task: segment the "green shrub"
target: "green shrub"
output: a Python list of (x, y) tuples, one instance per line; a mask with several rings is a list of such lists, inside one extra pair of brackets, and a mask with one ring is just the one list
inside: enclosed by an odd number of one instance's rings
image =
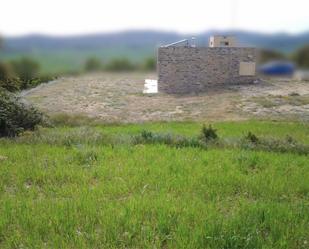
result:
[(10, 78), (12, 79), (8, 79), (2, 80), (0, 82), (0, 88), (4, 89), (10, 92), (14, 92), (19, 90), (20, 88), (20, 83), (19, 79), (15, 78)]
[(145, 140), (149, 140), (153, 139), (154, 135), (152, 132), (145, 130), (144, 129), (141, 133), (141, 137)]
[(203, 147), (203, 146), (199, 141), (199, 140), (194, 137), (186, 137), (178, 135), (175, 135), (167, 133), (166, 134), (156, 133), (150, 132), (152, 131), (143, 130), (140, 134), (133, 137), (133, 144), (163, 144), (175, 147)]
[(90, 71), (88, 72), (94, 71), (98, 71), (102, 69), (102, 64), (100, 60), (96, 58), (93, 57), (88, 59), (87, 60), (85, 63), (85, 71)]
[(42, 83), (50, 81), (55, 79), (55, 77), (51, 75), (47, 74), (42, 75), (38, 75), (37, 71), (34, 68), (36, 67), (34, 62), (28, 59), (22, 59), (19, 61), (15, 61), (10, 63), (6, 63), (0, 62), (0, 87), (5, 89), (11, 92), (17, 91), (21, 89), (26, 89), (30, 87), (34, 87)]
[(13, 69), (9, 63), (0, 62), (0, 81), (9, 79), (14, 77), (14, 74)]
[(308, 155), (309, 153), (309, 146), (304, 144), (298, 143), (293, 139), (293, 141), (292, 141), (288, 139), (279, 139), (269, 138), (267, 139), (262, 139), (259, 143), (255, 148), (255, 149), (260, 150), (277, 152), (284, 153), (289, 153), (287, 152), (303, 155)]
[(33, 107), (29, 106), (22, 102), (19, 98), (3, 89), (0, 92), (0, 137), (7, 136), (11, 137), (16, 136), (21, 132), (25, 130), (34, 130), (35, 126), (43, 122), (43, 115)]
[(12, 61), (11, 64), (15, 73), (16, 73), (17, 77), (21, 80), (22, 84), (22, 88), (25, 89), (29, 87), (30, 84), (31, 86), (31, 81), (36, 78), (38, 78), (38, 75), (40, 67), (39, 63), (29, 58), (25, 57), (18, 60)]
[(297, 142), (292, 136), (288, 135), (287, 135), (285, 139), (287, 143), (292, 144), (296, 144)]
[(259, 150), (276, 152), (285, 153), (287, 152), (305, 155), (309, 154), (309, 146), (304, 144), (298, 143), (295, 139), (290, 136), (286, 136), (286, 138), (284, 139), (266, 138), (259, 138), (255, 135), (253, 133), (249, 132), (244, 138), (239, 141), (239, 145), (237, 145), (241, 148), (253, 150)]
[(200, 139), (204, 142), (206, 143), (209, 142), (214, 141), (218, 139), (218, 137), (216, 129), (214, 129), (210, 124), (208, 127), (205, 125), (203, 125), (202, 130), (200, 135)]
[(114, 59), (113, 59), (106, 64), (105, 69), (109, 71), (131, 71), (136, 70), (136, 66), (131, 62), (127, 59), (125, 58), (116, 58)]
[(257, 136), (251, 132), (248, 132), (248, 133), (245, 137), (246, 140), (250, 142), (255, 144), (259, 142), (259, 140)]
[(154, 133), (150, 131), (144, 130), (140, 133), (140, 134), (134, 137), (134, 143), (137, 144), (154, 144), (158, 143), (163, 144), (171, 144), (172, 142), (172, 138), (170, 134), (164, 134)]
[(28, 88), (36, 87), (37, 86), (43, 83), (46, 83), (55, 79), (57, 77), (47, 74), (43, 75), (41, 75), (35, 78), (31, 79), (25, 87)]
[(155, 58), (151, 57), (147, 58), (142, 62), (141, 69), (145, 71), (154, 71), (156, 68), (156, 62)]
[(13, 69), (9, 63), (6, 63), (0, 62), (0, 87), (12, 92), (19, 90), (20, 86), (20, 81), (16, 78), (14, 74)]
[(297, 50), (292, 56), (292, 58), (299, 67), (304, 68), (309, 68), (309, 45), (307, 45)]
[(264, 63), (275, 60), (285, 60), (286, 58), (286, 56), (282, 53), (277, 51), (265, 49), (261, 49), (260, 51), (259, 49), (259, 55), (258, 57), (259, 63)]
[(210, 148), (217, 148), (221, 147), (228, 148), (239, 148), (249, 150), (254, 150), (269, 151), (283, 153), (293, 153), (303, 155), (309, 155), (309, 146), (305, 144), (299, 143), (292, 137), (288, 136), (284, 139), (264, 138), (258, 138), (254, 133), (250, 132), (245, 136), (241, 139), (233, 140), (232, 144), (229, 139), (219, 139), (215, 129), (210, 126), (206, 127), (205, 124), (202, 129), (202, 134), (198, 137), (188, 137), (166, 133), (167, 134), (159, 133), (155, 133), (150, 131), (144, 130), (139, 134), (132, 137), (132, 144), (162, 144), (174, 147), (196, 147), (204, 149)]

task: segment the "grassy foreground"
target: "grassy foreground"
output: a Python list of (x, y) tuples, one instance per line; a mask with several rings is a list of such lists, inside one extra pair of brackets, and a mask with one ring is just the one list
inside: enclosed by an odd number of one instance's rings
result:
[[(251, 248), (309, 248), (309, 156), (292, 153), (281, 153), (233, 148), (211, 148), (205, 149), (188, 147), (178, 148), (160, 144), (141, 144), (133, 145), (128, 142), (128, 137), (138, 133), (143, 129), (155, 132), (168, 132), (187, 136), (198, 135), (202, 124), (194, 123), (154, 123), (150, 124), (86, 127), (62, 127), (46, 129), (12, 140), (6, 139), (0, 140), (0, 248)], [(288, 135), (305, 144), (309, 144), (309, 124), (295, 123), (247, 121), (238, 123), (215, 123), (220, 138), (237, 138), (250, 131), (259, 136), (282, 138)]]

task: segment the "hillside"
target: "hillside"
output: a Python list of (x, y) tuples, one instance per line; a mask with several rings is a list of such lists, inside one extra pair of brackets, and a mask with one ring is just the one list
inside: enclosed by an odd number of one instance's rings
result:
[(60, 50), (67, 49), (86, 50), (119, 47), (126, 47), (129, 49), (137, 49), (146, 47), (150, 48), (176, 41), (180, 39), (188, 38), (195, 36), (200, 45), (207, 45), (207, 42), (210, 35), (215, 34), (232, 34), (236, 36), (240, 43), (268, 49), (278, 50), (282, 52), (292, 51), (305, 44), (309, 44), (309, 32), (296, 35), (292, 35), (284, 33), (267, 34), (242, 31), (210, 31), (198, 34), (182, 34), (170, 32), (148, 31), (125, 31), (127, 32), (94, 34), (90, 35), (70, 36), (62, 36), (57, 37), (40, 35), (32, 35), (17, 37), (8, 37), (5, 41), (5, 51), (10, 52), (30, 52), (34, 50)]
[(260, 48), (265, 48), (275, 50), (282, 52), (291, 52), (305, 44), (309, 44), (309, 32), (296, 35), (291, 35), (283, 33), (268, 34), (240, 31), (210, 31), (194, 35), (192, 34), (182, 34), (170, 32), (150, 31), (128, 31), (116, 33), (108, 33), (74, 36), (63, 36), (56, 37), (40, 35), (32, 35), (17, 37), (6, 37), (3, 50), (0, 54), (3, 59), (10, 59), (22, 56), (30, 56), (38, 60), (42, 65), (44, 71), (58, 72), (72, 70), (79, 70), (87, 58), (91, 56), (95, 56), (105, 61), (115, 57), (126, 57), (134, 61), (139, 61), (150, 56), (155, 56), (157, 46), (193, 36), (196, 36), (198, 45), (207, 45), (208, 37), (213, 34), (228, 33), (236, 35), (241, 44), (250, 45)]

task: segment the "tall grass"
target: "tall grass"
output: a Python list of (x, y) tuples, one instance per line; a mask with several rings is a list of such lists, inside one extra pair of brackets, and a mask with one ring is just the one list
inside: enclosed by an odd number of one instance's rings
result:
[[(309, 191), (308, 156), (287, 152), (273, 152), (229, 146), (208, 146), (206, 150), (199, 147), (187, 146), (172, 146), (166, 142), (180, 136), (184, 138), (199, 137), (201, 124), (149, 124), (142, 127), (148, 132), (143, 132), (140, 125), (73, 128), (65, 127), (42, 129), (34, 133), (27, 133), (22, 137), (15, 139), (0, 139), (0, 154), (3, 158), (0, 163), (0, 248), (260, 248), (308, 248), (309, 218), (308, 195)], [(239, 133), (243, 126), (248, 128), (248, 123), (234, 124), (213, 124), (221, 140), (227, 141), (227, 137), (242, 139), (248, 134), (243, 131)], [(263, 125), (254, 121), (255, 129), (250, 128), (260, 141), (267, 138), (268, 129), (275, 129), (276, 124)], [(169, 135), (172, 139), (168, 140), (163, 136), (158, 141), (133, 143), (136, 136), (142, 136), (147, 139), (164, 134), (161, 127), (170, 127)], [(295, 137), (302, 136), (304, 144), (307, 140), (306, 135), (308, 131), (295, 124), (298, 129), (290, 132)], [(273, 133), (273, 139), (284, 140), (283, 132)], [(290, 130), (290, 124), (278, 123), (282, 129)], [(196, 127), (193, 133), (191, 127)]]

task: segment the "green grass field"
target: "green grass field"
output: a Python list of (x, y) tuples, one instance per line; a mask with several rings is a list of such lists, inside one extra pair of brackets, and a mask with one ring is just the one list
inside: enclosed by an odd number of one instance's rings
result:
[[(12, 53), (14, 52), (6, 52), (0, 51), (0, 56), (1, 60), (8, 61), (19, 59), (23, 57), (29, 57), (37, 61), (40, 65), (41, 73), (46, 74), (60, 74), (70, 72), (79, 72), (84, 70), (84, 66), (87, 59), (93, 57), (97, 58), (104, 63), (106, 63), (112, 59), (117, 58), (127, 58), (134, 63), (143, 61), (146, 58), (155, 56), (155, 50), (150, 48), (146, 46), (147, 47), (142, 48), (114, 47), (103, 49), (61, 49), (49, 51), (45, 50), (41, 50), (33, 49), (32, 51), (20, 53), (20, 52)], [(152, 54), (148, 51), (153, 51)]]
[[(144, 130), (191, 136), (197, 136), (201, 129), (202, 123), (179, 123), (175, 122), (101, 126), (44, 128), (32, 133), (27, 132), (20, 139), (0, 139), (0, 248), (251, 248), (309, 248), (309, 156), (294, 153), (279, 153), (263, 150), (251, 150), (234, 147), (211, 147), (207, 149), (190, 147), (178, 148), (162, 144), (132, 144), (128, 139)], [(259, 137), (283, 139), (288, 135), (305, 145), (309, 145), (309, 125), (304, 123), (259, 121), (247, 121), (243, 122), (226, 122), (213, 124), (221, 139), (236, 139), (251, 131)]]

